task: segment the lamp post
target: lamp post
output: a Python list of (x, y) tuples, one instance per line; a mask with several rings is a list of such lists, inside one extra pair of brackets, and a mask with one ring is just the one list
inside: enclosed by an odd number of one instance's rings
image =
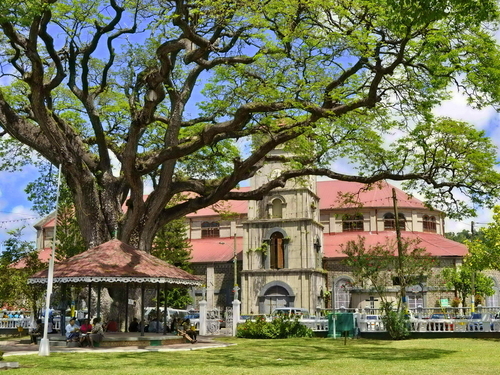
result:
[[(48, 326), (49, 318), (50, 302), (53, 289), (53, 278), (54, 270), (55, 252), (56, 240), (57, 218), (58, 206), (60, 194), (61, 176), (62, 165), (60, 163), (58, 174), (58, 181), (56, 199), (55, 205), (54, 228), (52, 247), (51, 254), (49, 261), (49, 266), (47, 278), (47, 286), (45, 307), (44, 326), (43, 338), (40, 340), (39, 351), (39, 356), (50, 356), (50, 343), (48, 337)], [(62, 316), (61, 320), (61, 324), (64, 328), (65, 321), (64, 316)]]
[[(237, 242), (236, 236), (236, 232), (233, 236), (233, 248), (232, 246), (233, 254), (233, 265), (234, 269), (233, 272), (234, 276), (233, 287), (233, 300), (238, 300), (238, 292), (240, 289), (237, 282), (237, 245), (236, 240)], [(224, 245), (230, 246), (225, 243), (225, 242), (222, 241), (218, 243)]]
[[(237, 283), (237, 254), (236, 247), (237, 249), (236, 240), (236, 232), (234, 236), (233, 254), (234, 276), (233, 296), (233, 300), (232, 305), (233, 305), (232, 316), (232, 336), (236, 336), (237, 329), (237, 325), (240, 318), (241, 303), (238, 299), (239, 297), (238, 292), (240, 289)], [(225, 242), (218, 242), (221, 244), (225, 244)]]

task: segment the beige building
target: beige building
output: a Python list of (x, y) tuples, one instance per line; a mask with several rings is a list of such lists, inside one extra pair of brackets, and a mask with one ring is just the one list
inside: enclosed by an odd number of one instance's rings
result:
[[(194, 298), (199, 301), (205, 294), (209, 308), (225, 309), (235, 297), (235, 287), (242, 304), (242, 313), (270, 313), (274, 308), (284, 306), (305, 308), (312, 312), (329, 307), (363, 308), (379, 306), (378, 298), (370, 290), (353, 286), (353, 276), (343, 263), (342, 245), (363, 235), (368, 246), (395, 240), (395, 219), (393, 207), (392, 186), (383, 181), (368, 189), (362, 184), (339, 181), (317, 181), (311, 176), (287, 182), (283, 188), (276, 189), (259, 201), (236, 201), (222, 202), (186, 216), (188, 234), (193, 248), (192, 261), (195, 274), (205, 277), (205, 287), (193, 291)], [(444, 216), (441, 212), (429, 209), (420, 201), (397, 189), (395, 189), (403, 238), (418, 239), (428, 252), (440, 259), (433, 276), (408, 289), (409, 307), (433, 307), (437, 301), (451, 300), (453, 293), (446, 289), (438, 276), (440, 268), (460, 265), (467, 250), (465, 246), (445, 238)], [(240, 188), (246, 191), (258, 187), (280, 171), (280, 164), (270, 162), (251, 180), (250, 187)], [(37, 224), (39, 234), (38, 245), (46, 248), (53, 224), (49, 217)], [(486, 300), (486, 305), (498, 306), (498, 275), (492, 274), (497, 293)], [(389, 291), (398, 289), (398, 285), (388, 285)]]

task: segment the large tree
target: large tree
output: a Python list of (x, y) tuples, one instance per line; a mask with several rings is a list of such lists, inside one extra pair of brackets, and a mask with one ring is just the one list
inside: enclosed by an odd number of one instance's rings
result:
[[(470, 214), (472, 208), (455, 199), (459, 191), (476, 203), (488, 203), (498, 195), (500, 176), (494, 171), (495, 149), (485, 135), (467, 124), (432, 116), (432, 107), (449, 97), (451, 84), (461, 89), (475, 106), (498, 104), (500, 81), (500, 53), (492, 34), (498, 16), (497, 1), (437, 0), (237, 0), (99, 0), (91, 2), (79, 0), (3, 0), (0, 5), (1, 76), (0, 103), (0, 155), (8, 155), (3, 168), (13, 168), (34, 158), (32, 150), (55, 166), (60, 164), (74, 200), (76, 217), (88, 247), (110, 239), (116, 230), (119, 239), (150, 251), (155, 233), (168, 222), (224, 199), (259, 199), (272, 188), (283, 186), (287, 179), (309, 174), (365, 183), (388, 179), (409, 181), (408, 187), (424, 194), (430, 203), (453, 214)], [(280, 145), (295, 155), (278, 175), (257, 190), (238, 192), (231, 190), (257, 172), (271, 150)], [(347, 160), (359, 169), (351, 175), (336, 172), (335, 162)], [(186, 191), (189, 198), (171, 205), (175, 196)], [(154, 186), (153, 192), (144, 200), (146, 183)]]

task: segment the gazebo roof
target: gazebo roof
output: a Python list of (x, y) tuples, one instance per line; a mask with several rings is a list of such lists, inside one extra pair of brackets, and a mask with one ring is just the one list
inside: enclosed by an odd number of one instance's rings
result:
[[(198, 277), (191, 274), (151, 255), (135, 248), (118, 240), (114, 239), (54, 265), (53, 283), (85, 283), (96, 282), (119, 283), (163, 283), (189, 285), (201, 285), (201, 281)], [(47, 283), (48, 268), (35, 274), (29, 279), (27, 283)]]

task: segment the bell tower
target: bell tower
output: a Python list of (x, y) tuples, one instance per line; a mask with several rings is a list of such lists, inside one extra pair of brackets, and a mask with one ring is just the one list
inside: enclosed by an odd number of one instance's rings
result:
[[(322, 291), (326, 290), (325, 284), (326, 280), (322, 267), (323, 254), (322, 250), (323, 228), (319, 221), (319, 199), (316, 193), (316, 179), (310, 175), (288, 181), (284, 187), (272, 190), (261, 201), (249, 201), (248, 220), (243, 223), (244, 233), (242, 283), (242, 313), (254, 313), (269, 314), (277, 307), (295, 307), (306, 308), (312, 313), (323, 307)], [(251, 188), (257, 188), (280, 174), (285, 167), (282, 162), (272, 161), (264, 165), (251, 181)], [(288, 156), (283, 150), (278, 149), (271, 151), (270, 156)]]

